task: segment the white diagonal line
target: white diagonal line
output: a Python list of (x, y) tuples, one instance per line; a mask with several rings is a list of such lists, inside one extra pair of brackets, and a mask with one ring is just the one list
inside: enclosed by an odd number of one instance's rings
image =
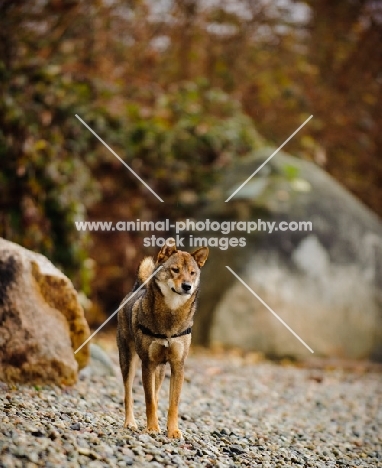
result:
[(137, 294), (158, 271), (163, 268), (163, 266), (159, 266), (146, 281), (142, 283), (136, 291), (134, 291), (132, 295), (127, 297), (127, 299), (120, 305), (116, 311), (114, 311), (112, 315), (106, 319), (96, 331), (90, 336), (88, 338), (74, 353), (75, 354), (79, 351), (108, 323), (123, 306)]
[(281, 150), (286, 144), (288, 142), (296, 135), (301, 128), (303, 128), (313, 116), (314, 115), (311, 115), (291, 136), (278, 148), (273, 152), (271, 156), (267, 158), (267, 160), (263, 163), (236, 189), (231, 195), (231, 196), (226, 199), (225, 202), (228, 202), (238, 191), (242, 189), (244, 185), (245, 185), (269, 162), (271, 158), (277, 154), (279, 150)]
[(312, 353), (314, 353), (314, 351), (296, 334), (279, 316), (261, 299), (244, 281), (228, 266), (225, 267), (245, 286), (262, 304), (280, 321), (297, 339)]
[(132, 169), (131, 169), (129, 165), (118, 156), (116, 152), (99, 137), (97, 133), (93, 131), (85, 121), (76, 114), (75, 113), (76, 118), (81, 121), (81, 122), (98, 140), (102, 142), (105, 147), (127, 168), (143, 185), (154, 194), (156, 198), (162, 202), (164, 202), (148, 184)]

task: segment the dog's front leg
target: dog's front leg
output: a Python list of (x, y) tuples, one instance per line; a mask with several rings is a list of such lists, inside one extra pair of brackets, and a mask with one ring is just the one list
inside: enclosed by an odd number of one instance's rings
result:
[(155, 368), (154, 364), (150, 362), (142, 362), (142, 381), (144, 389), (145, 395), (146, 408), (147, 422), (147, 432), (152, 433), (159, 433), (160, 429), (158, 423), (157, 410), (157, 406), (155, 388)]
[(180, 396), (184, 378), (184, 362), (176, 362), (171, 364), (171, 374), (170, 387), (169, 406), (167, 427), (168, 431), (168, 438), (182, 438), (182, 434), (178, 427), (178, 409), (180, 398)]

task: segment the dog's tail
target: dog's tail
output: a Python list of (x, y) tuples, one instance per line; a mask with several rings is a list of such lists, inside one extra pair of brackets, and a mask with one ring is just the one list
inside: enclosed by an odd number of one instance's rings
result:
[(133, 291), (137, 290), (147, 279), (151, 276), (155, 269), (155, 265), (154, 261), (152, 257), (145, 257), (142, 261), (139, 266), (137, 275), (137, 279), (134, 285)]
[(141, 284), (147, 280), (152, 274), (154, 272), (155, 266), (154, 261), (152, 257), (145, 257), (140, 264), (138, 271), (138, 280), (139, 280)]

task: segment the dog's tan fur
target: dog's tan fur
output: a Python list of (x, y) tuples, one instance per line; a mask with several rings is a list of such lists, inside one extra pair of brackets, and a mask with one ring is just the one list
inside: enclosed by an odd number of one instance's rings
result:
[[(125, 427), (137, 428), (133, 412), (132, 384), (134, 379), (137, 356), (142, 360), (142, 380), (145, 393), (147, 424), (147, 431), (151, 433), (160, 433), (157, 414), (158, 393), (165, 374), (165, 364), (169, 361), (171, 368), (170, 392), (167, 428), (169, 438), (181, 438), (182, 434), (178, 427), (178, 408), (184, 375), (184, 363), (188, 353), (191, 341), (191, 334), (171, 338), (192, 326), (200, 280), (200, 269), (208, 258), (208, 247), (201, 248), (191, 254), (177, 250), (174, 239), (170, 238), (160, 251), (155, 262), (152, 257), (147, 257), (141, 262), (134, 291), (152, 275), (157, 268), (162, 267), (149, 282), (130, 299), (118, 313), (118, 323), (117, 338), (120, 362), (125, 389)], [(140, 327), (141, 325), (155, 334), (166, 335), (166, 339), (152, 336), (143, 332)], [(131, 292), (123, 301), (135, 293)], [(190, 288), (187, 292), (185, 288)]]

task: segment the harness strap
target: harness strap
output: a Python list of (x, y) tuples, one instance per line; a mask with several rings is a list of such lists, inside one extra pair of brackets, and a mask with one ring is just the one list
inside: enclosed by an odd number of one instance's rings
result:
[(192, 330), (192, 327), (187, 328), (187, 329), (180, 333), (173, 335), (169, 337), (167, 335), (154, 333), (151, 330), (140, 324), (139, 323), (138, 327), (142, 332), (143, 333), (150, 336), (155, 338), (166, 339), (175, 338), (183, 336), (189, 334), (191, 334)]

